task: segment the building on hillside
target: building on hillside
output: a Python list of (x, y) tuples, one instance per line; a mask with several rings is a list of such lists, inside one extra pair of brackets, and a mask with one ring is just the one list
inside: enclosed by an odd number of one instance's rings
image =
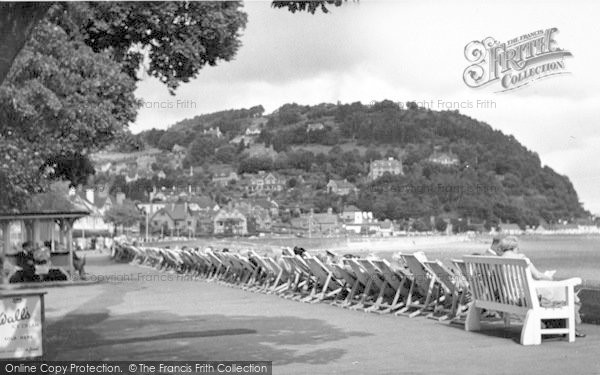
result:
[(372, 161), (370, 164), (370, 170), (368, 176), (369, 180), (373, 181), (384, 175), (386, 173), (393, 175), (403, 175), (403, 165), (401, 160), (397, 160), (391, 157), (386, 159)]
[(257, 143), (253, 144), (243, 151), (243, 156), (250, 158), (267, 158), (274, 159), (278, 157), (278, 153), (274, 149), (272, 145), (267, 147), (262, 144)]
[(171, 152), (169, 156), (169, 165), (170, 165), (172, 169), (177, 170), (181, 169), (183, 165), (183, 161), (187, 155), (187, 151), (186, 147), (176, 144), (173, 147)]
[(267, 119), (263, 117), (258, 117), (260, 118), (253, 118), (251, 123), (249, 127), (245, 130), (245, 135), (254, 137), (260, 135), (260, 134), (268, 121)]
[(261, 134), (262, 128), (259, 124), (253, 124), (246, 129), (245, 134), (247, 136), (257, 136)]
[(265, 197), (255, 197), (257, 198), (252, 198), (248, 200), (254, 205), (259, 206), (268, 211), (271, 217), (275, 218), (279, 216), (279, 204), (273, 200), (269, 198)]
[(303, 214), (296, 218), (291, 218), (291, 223), (292, 227), (309, 233), (309, 235), (315, 235), (319, 234), (324, 235), (331, 235), (339, 233), (341, 228), (339, 217), (331, 212), (330, 208), (327, 213), (315, 213)]
[(379, 229), (378, 234), (383, 237), (389, 237), (394, 235), (394, 227), (393, 222), (388, 219), (384, 220), (386, 221), (380, 222), (379, 223)]
[(211, 127), (208, 129), (204, 129), (202, 134), (212, 136), (217, 138), (221, 138), (223, 135), (219, 127)]
[(213, 219), (213, 233), (216, 235), (245, 235), (248, 233), (247, 220), (245, 216), (238, 210), (233, 208), (228, 207), (222, 209), (217, 212)]
[(445, 166), (449, 166), (458, 165), (460, 162), (458, 157), (451, 152), (446, 153), (444, 152), (438, 152), (436, 149), (434, 152), (427, 160), (432, 163), (441, 165)]
[(155, 174), (158, 179), (166, 179), (166, 173), (162, 170), (160, 170)]
[(235, 208), (246, 217), (247, 221), (247, 228), (249, 233), (259, 231), (270, 231), (273, 223), (270, 214), (269, 210), (261, 206), (256, 204), (252, 201), (247, 199), (243, 199), (235, 202)]
[(359, 192), (355, 185), (351, 183), (345, 179), (343, 180), (330, 180), (326, 186), (327, 188), (327, 192), (331, 194), (342, 195), (342, 196), (351, 194), (352, 193)]
[(239, 177), (231, 166), (220, 166), (212, 168), (212, 182), (218, 185), (223, 187), (227, 185), (231, 181), (238, 181)]
[(177, 236), (195, 236), (197, 218), (192, 213), (187, 202), (182, 203), (169, 203), (155, 213), (150, 220), (150, 227), (153, 233), (160, 232), (164, 235)]
[(286, 183), (285, 179), (279, 177), (271, 172), (267, 173), (263, 171), (259, 171), (259, 173), (251, 176), (247, 188), (250, 193), (267, 193), (278, 192), (283, 191)]
[(195, 213), (197, 219), (196, 234), (204, 236), (211, 235), (214, 233), (214, 218), (218, 211), (209, 210), (211, 211), (202, 211)]
[(128, 162), (124, 161), (119, 161), (121, 162), (117, 162), (111, 163), (108, 173), (114, 175), (118, 175), (122, 174), (122, 171), (127, 170), (128, 170), (129, 167)]
[(323, 234), (330, 234), (339, 233), (339, 221), (338, 216), (330, 212), (326, 213), (312, 214), (312, 229), (320, 232)]
[(151, 169), (152, 164), (156, 163), (156, 157), (153, 155), (140, 155), (136, 160), (137, 165), (139, 170), (148, 171), (152, 170)]
[[(114, 225), (104, 220), (104, 215), (113, 205), (117, 204), (117, 196), (109, 196), (107, 188), (103, 187), (101, 188), (95, 188), (77, 192), (75, 189), (71, 189), (70, 196), (73, 202), (83, 207), (90, 212), (90, 215), (84, 217), (74, 222), (73, 229), (84, 236), (101, 235), (112, 235), (114, 232)], [(125, 197), (119, 194), (119, 199), (122, 201)]]
[(316, 131), (320, 131), (325, 129), (325, 127), (323, 123), (310, 123), (312, 124), (308, 124), (307, 127), (306, 131), (309, 132)]
[(213, 200), (207, 196), (193, 196), (188, 199), (190, 209), (193, 211), (205, 212), (214, 211), (218, 211), (221, 207)]
[(362, 211), (354, 205), (351, 205), (347, 207), (344, 207), (343, 211), (340, 215), (341, 218), (343, 222), (348, 223), (352, 223), (356, 221), (356, 217), (358, 216), (362, 216)]
[(239, 135), (230, 140), (229, 143), (238, 145), (242, 143), (247, 146), (254, 144), (255, 140), (255, 137), (244, 135)]
[(156, 201), (158, 202), (141, 202), (136, 204), (137, 207), (146, 214), (150, 217), (154, 215), (155, 213), (164, 208), (165, 208), (168, 203), (164, 202)]
[(126, 183), (130, 183), (135, 181), (139, 179), (140, 177), (138, 172), (136, 167), (136, 169), (133, 169), (127, 170), (125, 174), (124, 175)]

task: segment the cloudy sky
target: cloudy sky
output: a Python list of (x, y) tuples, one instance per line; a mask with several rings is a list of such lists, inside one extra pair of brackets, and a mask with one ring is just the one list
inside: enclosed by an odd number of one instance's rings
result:
[[(263, 105), (268, 113), (285, 103), (314, 104), (325, 102), (368, 102), (386, 99), (401, 102), (412, 100), (428, 104), (431, 109), (456, 109), (516, 137), (525, 146), (539, 154), (542, 162), (570, 178), (586, 208), (600, 214), (600, 155), (600, 132), (596, 124), (600, 108), (600, 78), (598, 64), (600, 53), (600, 23), (596, 20), (600, 10), (600, 1), (505, 1), (501, 3), (488, 1), (392, 1), (361, 0), (357, 3), (350, 2), (325, 14), (294, 14), (270, 7), (270, 1), (245, 2), (248, 21), (242, 40), (243, 44), (234, 61), (222, 63), (218, 66), (204, 69), (195, 80), (179, 88), (173, 98), (159, 82), (147, 77), (140, 82), (137, 95), (147, 103), (132, 126), (134, 132), (152, 128), (165, 128), (179, 120), (214, 111)], [(492, 36), (503, 42), (534, 31), (558, 27), (555, 39), (559, 47), (570, 51), (574, 56), (565, 60), (566, 68), (570, 73), (537, 81), (521, 89), (499, 93), (498, 86), (473, 89), (466, 86), (461, 76), (469, 64), (464, 55), (465, 44)], [(162, 109), (147, 102), (171, 102), (173, 108)], [(491, 108), (477, 108), (477, 100), (494, 102)]]

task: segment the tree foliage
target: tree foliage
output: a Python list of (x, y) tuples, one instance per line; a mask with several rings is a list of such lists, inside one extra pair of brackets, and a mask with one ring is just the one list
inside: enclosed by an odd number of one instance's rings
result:
[(112, 223), (118, 226), (121, 225), (128, 227), (136, 224), (143, 220), (144, 216), (131, 201), (125, 201), (120, 205), (113, 205), (110, 209), (105, 212), (104, 218), (106, 222)]
[[(70, 161), (75, 154), (81, 160), (117, 139), (128, 140), (127, 125), (134, 121), (140, 103), (133, 97), (139, 68), (144, 65), (148, 73), (161, 81), (173, 92), (180, 84), (194, 78), (203, 67), (230, 60), (240, 46), (239, 35), (247, 21), (239, 2), (82, 3), (54, 3), (41, 21), (37, 22), (45, 13), (47, 5), (31, 6), (31, 20), (24, 16), (27, 6), (3, 4), (0, 13), (0, 30), (10, 31), (0, 38), (0, 48), (8, 54), (0, 66), (0, 78), (10, 69), (0, 88), (0, 188), (3, 192), (0, 198), (0, 210), (14, 209), (23, 205), (30, 194), (44, 190), (52, 177), (63, 178), (76, 177), (75, 183), (83, 180), (89, 169), (63, 174), (68, 166), (87, 166), (83, 163), (58, 164), (53, 161)], [(122, 147), (142, 147), (134, 138)]]

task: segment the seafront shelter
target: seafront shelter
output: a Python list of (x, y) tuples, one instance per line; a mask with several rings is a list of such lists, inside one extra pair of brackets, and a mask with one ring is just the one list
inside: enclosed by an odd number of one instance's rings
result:
[(73, 261), (73, 224), (76, 220), (90, 214), (85, 210), (70, 210), (66, 211), (46, 211), (11, 213), (0, 213), (0, 222), (1, 240), (0, 244), (1, 276), (0, 280), (1, 284), (7, 284), (9, 275), (6, 271), (5, 264), (15, 264), (15, 255), (21, 251), (22, 244), (28, 241), (33, 244), (41, 246), (46, 242), (51, 243), (51, 263), (54, 268), (58, 268), (69, 275), (73, 275), (74, 268)]

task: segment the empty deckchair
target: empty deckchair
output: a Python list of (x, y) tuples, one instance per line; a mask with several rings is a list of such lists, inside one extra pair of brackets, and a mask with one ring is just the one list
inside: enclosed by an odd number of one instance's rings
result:
[(302, 301), (314, 303), (322, 301), (331, 298), (335, 298), (342, 289), (342, 284), (335, 277), (333, 272), (329, 269), (316, 257), (307, 257), (305, 261), (315, 277), (315, 281), (309, 296)]
[(402, 254), (401, 257), (407, 266), (411, 273), (411, 284), (407, 299), (404, 307), (395, 314), (398, 315), (404, 315), (412, 318), (425, 312), (432, 311), (436, 304), (435, 297), (437, 279), (422, 261), (426, 261), (426, 257), (422, 254), (417, 255), (413, 254)]
[(403, 307), (409, 290), (410, 281), (406, 272), (399, 267), (394, 268), (387, 260), (383, 259), (369, 261), (378, 268), (390, 288), (395, 291), (392, 299), (387, 303), (380, 303), (374, 311), (380, 313), (384, 313), (393, 312)]
[(221, 276), (222, 275), (227, 272), (227, 270), (228, 266), (223, 263), (220, 258), (215, 255), (212, 251), (208, 251), (207, 250), (206, 255), (213, 265), (214, 269), (211, 276), (210, 275), (209, 281), (214, 281), (218, 280)]
[(347, 307), (351, 309), (364, 309), (368, 306), (372, 305), (376, 299), (379, 289), (382, 285), (382, 281), (376, 276), (371, 274), (355, 259), (344, 259), (343, 262), (352, 269), (354, 275), (362, 287), (362, 292), (359, 297), (361, 298), (356, 302)]
[[(329, 267), (334, 273), (338, 279), (344, 281), (344, 288), (332, 302), (332, 305), (342, 307), (346, 307), (350, 306), (353, 302), (354, 297), (361, 291), (362, 291), (363, 287), (358, 280), (354, 274), (354, 271), (348, 266), (337, 264), (333, 264)], [(340, 302), (338, 297), (345, 298), (341, 301)], [(344, 291), (348, 291), (344, 297)]]
[(270, 281), (273, 277), (274, 272), (270, 264), (269, 264), (257, 254), (253, 251), (249, 251), (248, 260), (254, 262), (255, 266), (254, 271), (250, 277), (245, 289), (251, 291), (265, 291), (269, 286)]
[(465, 300), (465, 292), (461, 287), (459, 277), (448, 268), (439, 260), (429, 261), (424, 262), (435, 275), (440, 286), (441, 291), (445, 296), (445, 300), (446, 304), (441, 304), (437, 306), (437, 313), (442, 312), (446, 314), (439, 317), (440, 321), (449, 319), (453, 319), (466, 309)]
[(274, 259), (267, 256), (262, 259), (268, 264), (269, 264), (275, 273), (275, 278), (270, 287), (266, 291), (268, 294), (273, 293), (277, 293), (281, 290), (285, 289), (287, 283), (291, 276), (287, 269), (279, 263)]
[(382, 271), (369, 259), (356, 259), (356, 260), (373, 280), (373, 283), (379, 291), (379, 292), (372, 302), (370, 306), (364, 309), (367, 312), (372, 312), (381, 310), (383, 308), (387, 308), (388, 306), (384, 299), (386, 296), (393, 295), (395, 291), (387, 282), (385, 277)]

